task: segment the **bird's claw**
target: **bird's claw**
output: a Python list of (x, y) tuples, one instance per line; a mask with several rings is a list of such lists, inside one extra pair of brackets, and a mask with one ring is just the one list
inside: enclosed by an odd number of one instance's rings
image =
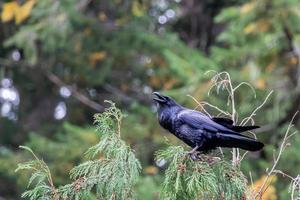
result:
[(188, 152), (189, 157), (194, 161), (198, 161), (196, 160), (206, 162), (209, 164), (213, 164), (220, 161), (222, 159), (219, 157), (217, 157), (204, 155), (199, 152)]
[(189, 152), (188, 154), (190, 158), (194, 161), (199, 160), (200, 159), (198, 153), (196, 152)]
[(192, 149), (192, 150), (188, 152), (188, 154), (193, 161), (200, 159), (199, 158), (197, 151), (197, 149), (200, 147), (198, 146), (197, 146)]

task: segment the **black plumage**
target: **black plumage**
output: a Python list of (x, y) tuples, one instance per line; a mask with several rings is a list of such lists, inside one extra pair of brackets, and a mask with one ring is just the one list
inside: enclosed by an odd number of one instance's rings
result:
[(240, 134), (242, 132), (258, 128), (258, 126), (237, 126), (233, 125), (233, 121), (231, 119), (215, 117), (211, 118), (204, 114), (195, 110), (188, 109), (178, 104), (171, 98), (158, 93), (159, 92), (154, 92), (155, 98), (152, 99), (157, 102), (158, 110), (158, 119), (161, 126), (166, 129), (188, 145), (193, 148), (192, 153), (197, 151), (202, 152), (207, 152), (218, 147), (239, 148), (250, 151), (256, 151), (263, 148), (264, 144), (253, 138)]

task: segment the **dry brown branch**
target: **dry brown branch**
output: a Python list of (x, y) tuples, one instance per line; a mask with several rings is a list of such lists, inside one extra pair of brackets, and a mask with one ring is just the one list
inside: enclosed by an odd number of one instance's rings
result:
[[(85, 95), (80, 92), (74, 87), (70, 87), (72, 94), (72, 96), (82, 103), (91, 108), (97, 111), (103, 111), (104, 109), (104, 107), (98, 103), (92, 100)], [(42, 65), (39, 63), (35, 65), (32, 65), (26, 62), (22, 61), (14, 61), (7, 59), (0, 58), (0, 64), (8, 68), (20, 67), (27, 68), (37, 68), (37, 66)], [(44, 63), (41, 68), (43, 73), (51, 82), (60, 87), (68, 85), (64, 83), (59, 77), (45, 69), (51, 68), (49, 67), (51, 66), (49, 63), (47, 64)]]
[[(93, 101), (86, 96), (80, 92), (74, 87), (69, 87), (72, 93), (72, 96), (82, 103), (91, 108), (97, 111), (103, 111), (104, 109), (104, 107), (103, 106), (99, 104), (94, 101)], [(56, 85), (60, 87), (68, 85), (64, 83), (59, 77), (52, 73), (48, 72), (46, 75), (49, 80)]]

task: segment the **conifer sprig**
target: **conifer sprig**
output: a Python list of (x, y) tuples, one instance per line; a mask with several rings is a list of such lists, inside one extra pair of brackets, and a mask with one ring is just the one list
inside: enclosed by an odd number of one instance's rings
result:
[(241, 199), (244, 195), (247, 186), (247, 182), (240, 170), (229, 163), (221, 160), (215, 157), (207, 156), (203, 156), (197, 161), (192, 160), (182, 146), (171, 146), (164, 150), (158, 151), (156, 157), (157, 161), (163, 160), (167, 161), (169, 165), (165, 173), (165, 178), (161, 194), (161, 199), (236, 199)]
[(77, 200), (86, 199), (93, 193), (99, 199), (110, 199), (114, 200), (123, 199), (135, 199), (135, 194), (133, 188), (136, 183), (140, 173), (141, 167), (140, 163), (136, 158), (133, 151), (121, 138), (121, 123), (123, 115), (119, 109), (115, 107), (114, 103), (110, 102), (110, 107), (105, 110), (105, 112), (95, 115), (95, 121), (100, 138), (100, 142), (87, 150), (86, 155), (89, 160), (73, 168), (70, 172), (70, 177), (73, 181), (72, 183), (56, 188), (55, 189), (49, 169), (45, 162), (37, 157), (29, 147), (21, 147), (31, 152), (35, 160), (19, 164), (19, 165), (16, 171), (23, 169), (34, 171), (33, 172), (29, 181), (29, 186), (34, 180), (36, 184), (32, 189), (25, 192), (21, 197), (28, 197), (32, 200), (41, 199), (73, 199)]
[(15, 171), (17, 172), (21, 170), (27, 170), (32, 171), (32, 173), (27, 185), (28, 189), (34, 182), (35, 184), (33, 188), (28, 190), (22, 194), (23, 199), (24, 198), (29, 198), (30, 200), (41, 199), (49, 200), (58, 198), (57, 190), (54, 186), (51, 174), (49, 168), (45, 162), (37, 157), (32, 150), (28, 147), (24, 146), (20, 146), (20, 148), (30, 152), (34, 159), (34, 160), (26, 162), (20, 163), (19, 163), (17, 168)]

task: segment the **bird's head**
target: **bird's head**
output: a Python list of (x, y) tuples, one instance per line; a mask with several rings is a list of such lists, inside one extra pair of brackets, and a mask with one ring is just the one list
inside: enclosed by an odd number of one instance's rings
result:
[(154, 97), (153, 99), (157, 104), (159, 109), (160, 108), (166, 108), (174, 106), (177, 106), (178, 105), (172, 98), (161, 94), (157, 92), (153, 92)]

